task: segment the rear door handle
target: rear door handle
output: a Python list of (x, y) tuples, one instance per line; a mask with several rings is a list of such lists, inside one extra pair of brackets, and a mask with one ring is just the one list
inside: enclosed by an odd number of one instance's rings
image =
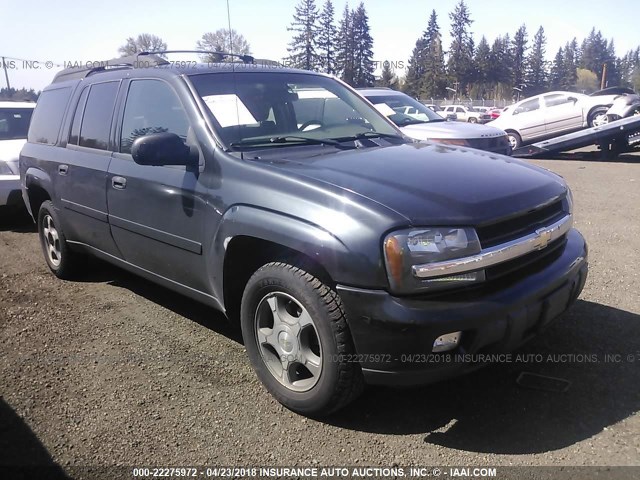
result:
[(63, 164), (58, 166), (58, 171), (59, 175), (67, 175), (68, 171), (68, 165)]
[(126, 188), (126, 178), (118, 176), (114, 176), (113, 178), (112, 176), (112, 186), (115, 190), (116, 189), (122, 190)]

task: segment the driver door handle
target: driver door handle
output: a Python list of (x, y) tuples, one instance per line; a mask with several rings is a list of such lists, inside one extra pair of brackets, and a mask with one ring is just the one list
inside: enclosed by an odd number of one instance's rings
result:
[(126, 178), (118, 176), (114, 176), (113, 178), (112, 176), (112, 187), (115, 189), (122, 190), (126, 188)]

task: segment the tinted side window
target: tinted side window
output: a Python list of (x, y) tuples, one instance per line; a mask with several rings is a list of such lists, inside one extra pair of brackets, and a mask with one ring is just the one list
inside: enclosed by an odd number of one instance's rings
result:
[(19, 139), (26, 139), (30, 120), (32, 115), (33, 109), (21, 108), (6, 108), (0, 109), (0, 140)]
[(29, 130), (28, 137), (28, 142), (47, 144), (55, 144), (57, 139), (65, 109), (71, 94), (71, 87), (44, 91), (39, 97)]
[(109, 138), (111, 123), (119, 82), (110, 82), (92, 85), (87, 100), (80, 131), (80, 138), (79, 145), (92, 148), (107, 150), (109, 145)]
[(185, 112), (175, 92), (164, 82), (156, 80), (136, 80), (131, 82), (127, 96), (122, 127), (120, 153), (130, 153), (133, 142), (138, 137), (154, 133), (171, 132), (186, 140), (189, 128), (189, 123)]
[(86, 99), (88, 94), (89, 88), (85, 88), (82, 93), (78, 102), (74, 116), (69, 139), (68, 143), (71, 144), (78, 145), (80, 131), (80, 127), (85, 105)]

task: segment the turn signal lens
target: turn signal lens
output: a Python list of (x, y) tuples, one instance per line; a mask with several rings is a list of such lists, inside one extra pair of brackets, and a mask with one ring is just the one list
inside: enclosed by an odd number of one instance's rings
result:
[(386, 261), (390, 276), (391, 276), (397, 285), (401, 284), (403, 275), (403, 250), (398, 239), (390, 235), (385, 242), (385, 253)]

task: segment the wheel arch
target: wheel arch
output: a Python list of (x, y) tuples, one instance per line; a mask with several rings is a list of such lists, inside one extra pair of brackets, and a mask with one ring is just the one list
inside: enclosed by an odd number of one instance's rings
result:
[(29, 168), (25, 173), (24, 180), (23, 197), (26, 206), (32, 219), (36, 220), (38, 213), (40, 207), (44, 201), (53, 199), (52, 190), (52, 183), (48, 174), (40, 169), (34, 168)]
[(272, 261), (280, 261), (291, 262), (317, 276), (328, 284), (344, 283), (353, 285), (362, 283), (363, 278), (369, 280), (375, 277), (376, 266), (369, 263), (364, 255), (354, 255), (340, 239), (318, 226), (283, 214), (250, 206), (241, 205), (230, 208), (224, 216), (210, 248), (212, 289), (216, 297), (223, 301), (227, 316), (234, 317), (239, 311), (239, 301), (247, 281), (253, 272), (263, 265)]

